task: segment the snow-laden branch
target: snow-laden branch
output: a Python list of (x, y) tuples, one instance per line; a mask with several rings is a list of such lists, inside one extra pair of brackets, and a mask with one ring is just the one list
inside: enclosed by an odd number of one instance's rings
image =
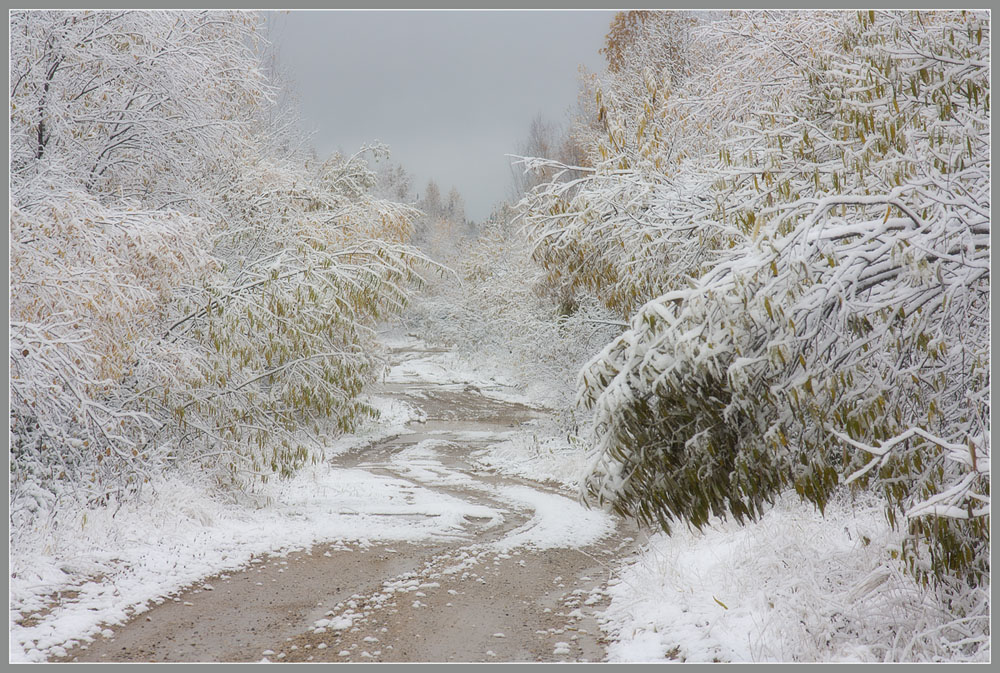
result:
[[(265, 78), (259, 15), (241, 12), (15, 12), (11, 16), (11, 475), (18, 494), (56, 492), (68, 485), (93, 500), (134, 491), (165, 467), (193, 463), (218, 483), (247, 487), (247, 475), (287, 474), (314, 456), (318, 434), (346, 431), (374, 412), (357, 399), (363, 385), (377, 376), (381, 365), (374, 339), (376, 321), (402, 309), (428, 260), (409, 245), (415, 208), (374, 197), (370, 159), (388, 153), (383, 145), (366, 146), (353, 155), (319, 162), (289, 148), (302, 147), (293, 118), (274, 107), (277, 89)], [(11, 510), (30, 514), (35, 504)]]
[[(839, 484), (879, 488), (887, 498), (890, 520), (903, 511), (917, 540), (936, 547), (933, 574), (983, 574), (989, 473), (988, 402), (979, 392), (989, 387), (989, 122), (988, 21), (980, 12), (740, 13), (692, 28), (712, 50), (694, 59), (668, 51), (617, 70), (595, 86), (598, 128), (591, 133), (593, 169), (569, 182), (551, 181), (537, 185), (519, 206), (537, 258), (555, 283), (590, 292), (630, 321), (629, 328), (593, 358), (580, 374), (580, 401), (596, 411), (595, 459), (586, 489), (597, 500), (667, 529), (676, 518), (701, 525), (712, 515), (755, 516), (779, 490), (789, 487), (821, 507)], [(530, 167), (555, 175), (564, 167), (535, 159)], [(923, 525), (933, 513), (948, 523)]]

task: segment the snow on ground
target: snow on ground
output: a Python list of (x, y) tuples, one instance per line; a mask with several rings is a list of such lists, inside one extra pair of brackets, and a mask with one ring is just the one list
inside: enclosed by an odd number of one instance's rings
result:
[[(615, 519), (604, 511), (587, 509), (577, 501), (564, 496), (540, 491), (526, 486), (500, 488), (497, 492), (511, 508), (532, 511), (531, 519), (499, 540), (495, 546), (503, 552), (519, 547), (531, 547), (537, 549), (584, 546), (594, 543), (615, 530)], [(482, 488), (481, 482), (461, 472), (449, 468), (442, 463), (434, 447), (451, 443), (431, 438), (393, 454), (388, 464), (400, 476), (430, 485)], [(524, 469), (525, 476), (542, 482), (542, 475)], [(495, 513), (487, 528), (503, 521), (503, 517)]]
[(697, 533), (680, 526), (672, 536), (654, 534), (634, 561), (622, 567), (609, 587), (611, 602), (601, 625), (611, 638), (609, 661), (644, 662), (673, 659), (691, 662), (828, 661), (874, 661), (934, 657), (934, 633), (955, 617), (936, 603), (930, 590), (922, 590), (886, 562), (886, 548), (899, 540), (885, 522), (881, 504), (871, 496), (852, 504), (844, 500), (830, 504), (824, 517), (793, 495), (781, 499), (759, 522), (742, 527), (733, 522), (717, 523)]
[[(211, 500), (203, 488), (177, 478), (161, 482), (135, 503), (58, 517), (36, 536), (46, 547), (20, 551), (10, 559), (10, 661), (38, 661), (98, 632), (147, 609), (148, 604), (218, 572), (244, 566), (253, 555), (306, 548), (320, 541), (370, 542), (438, 539), (459, 535), (465, 516), (503, 522), (502, 509), (474, 505), (417, 484), (471, 486), (473, 481), (443, 465), (435, 449), (443, 442), (464, 439), (493, 442), (469, 456), (475, 465), (575, 490), (587, 463), (585, 447), (562, 435), (551, 420), (537, 420), (529, 427), (503, 432), (457, 430), (401, 450), (390, 464), (403, 479), (316, 464), (290, 480), (273, 482), (261, 488), (259, 509)], [(608, 608), (598, 616), (609, 639), (609, 661), (865, 661), (891, 659), (949, 658), (932, 641), (954, 617), (929, 590), (920, 590), (887, 559), (886, 549), (899, 542), (885, 522), (881, 503), (874, 497), (831, 502), (824, 517), (793, 495), (782, 499), (757, 523), (716, 522), (699, 533), (678, 525), (672, 536), (653, 534), (630, 562), (612, 570)], [(614, 530), (611, 516), (585, 508), (574, 499), (520, 487), (506, 487), (500, 493), (511, 508), (532, 510), (532, 519), (496, 543), (497, 548), (578, 546), (593, 542)], [(531, 390), (448, 353), (426, 353), (409, 358), (388, 372), (387, 382), (433, 381), (443, 385), (476, 385), (481, 391), (525, 404), (538, 403)], [(382, 412), (382, 421), (365, 432), (331, 441), (327, 452), (335, 455), (400, 433), (421, 412), (401, 402), (376, 396), (369, 401)], [(421, 341), (397, 338), (392, 347), (425, 348)], [(74, 597), (51, 609), (56, 591)]]
[(435, 439), (423, 440), (415, 445), (398, 451), (389, 459), (388, 464), (396, 473), (408, 479), (431, 485), (475, 487), (479, 482), (472, 477), (459, 471), (447, 468), (441, 461), (435, 447), (442, 445), (451, 445), (450, 441)]
[(585, 469), (588, 464), (585, 450), (581, 446), (555, 434), (558, 430), (550, 423), (535, 423), (535, 430), (522, 430), (511, 434), (501, 442), (495, 443), (473, 453), (472, 458), (474, 463), (501, 473), (546, 482), (552, 482), (574, 492), (578, 489)]
[[(494, 439), (501, 440), (473, 453), (471, 457), (474, 464), (506, 474), (559, 485), (574, 491), (578, 488), (588, 464), (586, 449), (576, 438), (569, 438), (551, 419), (536, 419), (525, 425), (531, 426), (500, 433), (472, 431), (445, 431), (450, 438), (479, 440)], [(412, 350), (417, 352), (390, 369), (385, 379), (386, 383), (408, 383), (426, 381), (442, 385), (475, 385), (480, 394), (501, 401), (542, 408), (549, 399), (566, 396), (550, 381), (519, 381), (504, 375), (501, 364), (484, 360), (474, 362), (454, 352), (438, 352), (422, 353), (431, 347), (419, 338), (396, 331), (380, 334), (381, 341), (389, 348)]]
[[(759, 521), (742, 527), (734, 522), (718, 522), (698, 533), (677, 525), (672, 536), (654, 533), (631, 561), (612, 569), (611, 604), (600, 618), (610, 641), (609, 660), (627, 662), (664, 661), (803, 661), (962, 660), (965, 656), (944, 641), (962, 641), (961, 629), (952, 629), (961, 609), (948, 607), (931, 589), (919, 589), (887, 552), (899, 543), (899, 533), (892, 531), (885, 520), (882, 501), (870, 493), (852, 502), (845, 496), (829, 505), (824, 516), (792, 494), (784, 497)], [(472, 453), (471, 462), (502, 473), (558, 484), (569, 492), (578, 488), (589, 461), (585, 444), (550, 419), (538, 419)], [(448, 353), (441, 370), (462, 371), (461, 377), (487, 382), (495, 375), (486, 361), (471, 362)], [(540, 405), (561, 395), (541, 381), (522, 382), (504, 389), (521, 393), (528, 404)], [(595, 514), (566, 499), (547, 510), (566, 519)], [(527, 525), (522, 533), (542, 539), (553, 534)], [(968, 624), (969, 640), (977, 640), (984, 629)], [(976, 620), (988, 619), (988, 608), (970, 610)], [(989, 658), (988, 646), (972, 658)], [(989, 587), (983, 588), (981, 602), (988, 604)]]
[[(418, 484), (471, 486), (475, 481), (442, 465), (433, 448), (445, 440), (432, 438), (402, 450), (389, 463), (403, 479), (371, 474), (361, 469), (335, 469), (325, 462), (304, 469), (291, 480), (275, 480), (257, 489), (257, 507), (222, 503), (208, 496), (206, 488), (177, 476), (163, 478), (134, 502), (85, 512), (59, 512), (48, 528), (31, 536), (45, 545), (31, 550), (22, 546), (10, 560), (9, 646), (11, 662), (40, 661), (148, 609), (150, 605), (211, 575), (245, 566), (254, 555), (303, 549), (322, 541), (368, 544), (378, 541), (415, 541), (459, 536), (466, 517), (489, 520), (488, 527), (503, 521), (503, 510), (474, 505)], [(589, 511), (566, 497), (534, 492), (527, 487), (507, 489), (503, 494), (512, 507), (532, 510), (532, 519), (500, 541), (506, 549), (524, 545), (542, 548), (587, 544), (610, 532), (614, 527), (607, 513)], [(475, 458), (486, 467), (573, 487), (583, 453), (566, 446), (554, 447), (551, 436), (537, 440), (538, 432), (519, 430), (506, 432), (450, 431), (448, 439), (497, 440)], [(410, 357), (388, 371), (386, 382), (476, 386), (483, 395), (529, 405), (533, 400), (497, 372), (472, 366), (449, 353), (430, 353)], [(404, 432), (406, 423), (420, 418), (420, 411), (392, 398), (369, 397), (368, 401), (381, 412), (381, 420), (365, 431), (331, 440), (326, 448), (327, 456), (339, 454)], [(421, 341), (395, 339), (390, 347), (427, 348)]]
[(511, 486), (500, 489), (499, 493), (516, 506), (530, 508), (533, 512), (531, 519), (494, 544), (499, 551), (508, 551), (518, 547), (531, 547), (538, 549), (581, 547), (592, 544), (615, 530), (615, 520), (604, 511), (587, 509), (577, 502), (563, 496), (544, 492), (524, 486)]
[[(84, 512), (64, 512), (53, 518), (49, 528), (33, 536), (45, 545), (34, 549), (19, 548), (10, 560), (9, 661), (41, 661), (48, 653), (56, 654), (67, 641), (95, 636), (105, 624), (117, 624), (146, 609), (148, 602), (175, 592), (211, 574), (243, 566), (256, 554), (306, 548), (319, 541), (334, 540), (367, 544), (376, 541), (414, 541), (457, 536), (465, 516), (502, 520), (501, 512), (431, 491), (413, 483), (358, 470), (334, 469), (324, 462), (304, 469), (293, 479), (271, 482), (260, 489), (260, 508), (222, 503), (208, 496), (205, 489), (176, 476), (165, 478), (132, 503)], [(397, 401), (375, 398), (370, 401), (382, 412), (381, 422), (364, 433), (331, 441), (329, 455), (400, 433), (416, 411)], [(51, 609), (57, 591), (72, 598)]]
[(418, 352), (432, 347), (418, 337), (403, 334), (398, 330), (380, 333), (380, 340), (387, 348), (419, 351), (408, 355), (402, 362), (391, 367), (383, 382), (401, 384), (418, 382), (442, 385), (474, 385), (482, 395), (500, 401), (536, 406), (553, 392), (539, 382), (523, 382), (511, 377), (501, 364), (480, 360), (474, 361), (454, 351)]

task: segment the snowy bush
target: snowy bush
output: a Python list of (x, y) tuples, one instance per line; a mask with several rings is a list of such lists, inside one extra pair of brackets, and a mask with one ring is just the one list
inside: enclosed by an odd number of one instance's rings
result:
[[(987, 591), (959, 594), (948, 586), (919, 586), (883, 553), (886, 546), (896, 542), (901, 532), (889, 529), (876, 495), (843, 493), (832, 499), (824, 514), (807, 510), (794, 494), (781, 497), (756, 523), (746, 526), (716, 521), (700, 530), (680, 529), (669, 535), (653, 533), (637, 556), (628, 560), (609, 583), (610, 605), (600, 618), (603, 630), (609, 635), (608, 661), (757, 662), (814, 662), (989, 661)], [(955, 613), (979, 616), (955, 619)]]
[(540, 185), (521, 205), (538, 246), (536, 257), (552, 275), (593, 290), (611, 308), (631, 317), (630, 328), (590, 361), (580, 376), (581, 400), (595, 410), (598, 455), (587, 485), (590, 495), (622, 512), (669, 529), (677, 518), (701, 526), (714, 515), (754, 518), (788, 486), (821, 508), (842, 482), (881, 490), (891, 522), (903, 521), (909, 533), (898, 553), (920, 581), (982, 583), (989, 574), (989, 16), (976, 12), (739, 13), (699, 22), (696, 43), (713, 47), (680, 63), (672, 48), (614, 74), (596, 98), (605, 135), (593, 145), (594, 167), (577, 180)]
[(287, 475), (322, 448), (322, 435), (347, 431), (374, 411), (356, 399), (363, 384), (377, 376), (380, 363), (373, 348), (376, 321), (403, 308), (423, 258), (406, 245), (417, 210), (370, 195), (376, 181), (368, 161), (387, 152), (378, 145), (319, 163), (296, 150), (294, 118), (274, 108), (276, 92), (263, 65), (266, 45), (257, 36), (261, 17), (242, 12), (17, 12), (11, 14), (11, 218), (10, 222), (11, 518), (17, 526), (65, 496), (92, 503), (118, 501), (169, 466), (196, 469), (217, 483), (246, 487), (273, 474)]

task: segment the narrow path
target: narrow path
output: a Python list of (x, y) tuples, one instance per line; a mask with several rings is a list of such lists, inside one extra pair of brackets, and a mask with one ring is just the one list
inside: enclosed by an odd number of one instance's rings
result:
[[(585, 510), (567, 493), (553, 486), (483, 470), (472, 454), (547, 412), (496, 398), (473, 383), (455, 379), (434, 361), (437, 350), (411, 347), (393, 352), (394, 368), (378, 394), (395, 397), (421, 409), (423, 417), (398, 436), (333, 460), (336, 468), (388, 476), (403, 489), (433, 489), (440, 499), (461, 501), (459, 520), (433, 542), (366, 545), (333, 543), (302, 552), (256, 558), (248, 568), (214, 577), (133, 619), (113, 635), (69, 652), (63, 661), (391, 661), (601, 661), (606, 651), (593, 613), (601, 608), (609, 567), (631, 548), (633, 533), (604, 513)], [(456, 516), (446, 505), (437, 512), (399, 508), (373, 514), (394, 517)]]

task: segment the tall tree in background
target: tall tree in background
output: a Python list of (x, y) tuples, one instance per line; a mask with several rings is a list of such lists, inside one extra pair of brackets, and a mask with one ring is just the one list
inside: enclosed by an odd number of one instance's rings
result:
[(444, 208), (440, 189), (435, 181), (432, 178), (427, 184), (424, 191), (424, 195), (420, 202), (421, 210), (430, 216), (437, 217), (443, 213)]
[(436, 260), (454, 256), (462, 246), (462, 241), (471, 235), (472, 231), (465, 217), (464, 200), (457, 188), (452, 186), (445, 198), (435, 180), (430, 179), (425, 188), (423, 197), (416, 203), (421, 212), (415, 226), (414, 243)]
[(536, 165), (533, 170), (525, 166), (521, 158), (528, 157), (549, 159), (568, 166), (590, 166), (584, 147), (579, 140), (578, 119), (564, 127), (538, 114), (532, 120), (528, 129), (527, 136), (517, 147), (511, 165), (511, 180), (510, 192), (514, 200), (518, 200), (525, 194), (541, 183), (551, 181), (555, 176), (555, 171), (541, 165)]
[(402, 203), (413, 203), (416, 199), (412, 190), (412, 177), (401, 164), (396, 164), (384, 162), (379, 165), (377, 172), (377, 183), (373, 193), (382, 198)]
[(449, 191), (446, 204), (444, 208), (444, 213), (446, 217), (458, 225), (465, 225), (465, 211), (464, 200), (456, 188), (452, 187)]

